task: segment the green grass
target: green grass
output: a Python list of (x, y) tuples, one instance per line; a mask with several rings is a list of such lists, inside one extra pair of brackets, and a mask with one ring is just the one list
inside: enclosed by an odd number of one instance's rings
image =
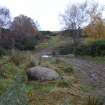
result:
[(70, 80), (61, 80), (57, 82), (57, 87), (68, 88), (69, 88), (73, 85), (72, 84)]
[(86, 103), (85, 101), (84, 105), (104, 105), (105, 103), (105, 99), (104, 99), (101, 97), (90, 96), (86, 99)]
[(96, 57), (92, 59), (97, 63), (101, 64), (105, 64), (105, 57)]
[(31, 90), (38, 91), (44, 93), (48, 93), (49, 92), (54, 88), (55, 88), (56, 85), (54, 83), (50, 83), (49, 81), (49, 83), (45, 83), (37, 82), (31, 81), (33, 82), (29, 82), (27, 85), (27, 90), (33, 89)]
[(7, 91), (3, 93), (1, 97), (0, 98), (0, 105), (28, 105), (27, 95), (25, 89), (25, 85), (24, 84), (19, 82), (20, 81), (14, 81), (11, 86), (9, 86)]
[(98, 64), (105, 64), (105, 56), (101, 57), (96, 56), (98, 57), (85, 56), (83, 56), (80, 58), (92, 61)]
[(13, 80), (7, 79), (0, 79), (0, 95), (2, 95), (6, 90), (7, 92), (8, 86), (10, 86), (12, 82), (12, 81)]
[[(0, 101), (0, 103), (2, 103), (8, 99), (10, 103), (11, 102), (16, 99), (18, 99), (20, 100), (21, 104), (18, 105), (25, 105), (23, 104), (25, 101), (27, 97), (28, 100), (28, 105), (76, 105), (81, 102), (82, 103), (84, 102), (84, 99), (82, 99), (88, 92), (92, 92), (95, 88), (96, 87), (87, 86), (82, 84), (82, 86), (80, 83), (78, 79), (75, 74), (74, 69), (72, 65), (67, 63), (63, 60), (55, 57), (46, 59), (42, 59), (40, 67), (41, 66), (48, 67), (53, 69), (57, 71), (60, 75), (60, 77), (58, 80), (42, 82), (38, 81), (29, 81), (27, 80), (26, 71), (29, 68), (34, 66), (38, 64), (38, 57), (33, 56), (33, 53), (29, 52), (18, 52), (19, 54), (14, 55), (12, 59), (8, 62), (6, 64), (2, 65), (2, 68), (0, 72), (0, 96), (2, 97), (3, 101)], [(8, 60), (12, 56), (5, 56), (0, 59), (0, 64)], [(7, 98), (9, 93), (10, 93), (13, 95), (9, 98)], [(13, 81), (20, 81), (22, 82), (17, 82), (13, 83)], [(14, 89), (11, 89), (11, 85), (12, 85)], [(23, 97), (23, 99), (21, 99), (19, 98)], [(9, 104), (7, 105), (13, 105), (11, 104), (7, 103)], [(82, 104), (78, 104), (81, 105), (83, 105)], [(6, 104), (1, 104), (4, 105)], [(18, 74), (18, 78), (17, 76)], [(21, 57), (22, 56), (24, 57)], [(16, 63), (17, 62), (19, 63)], [(75, 101), (76, 100), (78, 101)], [(25, 104), (26, 105), (27, 103)]]
[(96, 87), (95, 87), (88, 85), (81, 85), (80, 88), (83, 92), (93, 92), (91, 91), (95, 90)]

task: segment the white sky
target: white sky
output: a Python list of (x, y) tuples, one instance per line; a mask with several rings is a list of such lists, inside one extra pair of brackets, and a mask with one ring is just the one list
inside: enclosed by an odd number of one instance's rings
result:
[[(67, 5), (73, 4), (74, 3), (83, 2), (86, 0), (0, 0), (0, 5), (3, 6), (4, 6), (10, 9), (11, 15), (13, 17), (17, 16), (21, 14), (27, 15), (28, 16), (35, 20), (37, 20), (40, 25), (42, 31), (43, 30), (60, 30), (62, 25), (60, 23), (60, 18), (59, 20), (60, 16), (59, 15), (64, 12), (65, 9)], [(94, 0), (97, 1), (102, 4), (105, 4), (105, 0)]]

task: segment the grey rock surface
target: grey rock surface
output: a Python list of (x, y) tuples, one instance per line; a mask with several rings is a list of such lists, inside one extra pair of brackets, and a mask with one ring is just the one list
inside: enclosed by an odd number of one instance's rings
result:
[(43, 81), (54, 80), (58, 78), (59, 76), (59, 75), (55, 70), (48, 68), (39, 66), (35, 66), (37, 67), (29, 68), (27, 71), (28, 80), (39, 80)]

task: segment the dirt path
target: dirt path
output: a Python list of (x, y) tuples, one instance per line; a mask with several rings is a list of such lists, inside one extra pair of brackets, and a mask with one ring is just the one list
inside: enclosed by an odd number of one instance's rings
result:
[(97, 88), (98, 89), (97, 93), (98, 91), (101, 95), (102, 94), (104, 90), (105, 93), (105, 64), (97, 64), (94, 62), (87, 60), (79, 58), (66, 58), (65, 60), (69, 63), (71, 63), (73, 65), (78, 77), (79, 77), (81, 82), (85, 84), (93, 86)]

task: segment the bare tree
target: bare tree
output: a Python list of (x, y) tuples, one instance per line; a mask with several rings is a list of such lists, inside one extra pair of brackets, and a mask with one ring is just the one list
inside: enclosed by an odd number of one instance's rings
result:
[(2, 28), (7, 27), (9, 27), (11, 20), (10, 13), (9, 9), (5, 8), (0, 8), (0, 27), (4, 27)]
[[(81, 4), (74, 4), (66, 9), (64, 14), (62, 16), (63, 21), (65, 26), (64, 29), (67, 30), (69, 31), (67, 32), (71, 32), (72, 30), (72, 34), (71, 37), (72, 37), (74, 42), (74, 46), (77, 47), (79, 45), (80, 41), (80, 37), (82, 33), (82, 31), (84, 28), (85, 27), (89, 25), (94, 26), (94, 24), (96, 24), (100, 22), (101, 19), (102, 21), (102, 15), (104, 8), (104, 6), (98, 6), (100, 5), (96, 2), (86, 2), (88, 1), (85, 2)], [(95, 27), (95, 31), (99, 31), (96, 29)], [(98, 26), (100, 25), (99, 23)]]
[(81, 30), (82, 28), (85, 24), (88, 19), (87, 12), (87, 2), (86, 2), (82, 4), (74, 4), (66, 9), (64, 14), (62, 15), (61, 15), (65, 26), (64, 28), (66, 31), (67, 29), (69, 33), (70, 32), (72, 31), (72, 35), (71, 36), (73, 40), (75, 48), (79, 45), (80, 41), (80, 37), (82, 33)]
[(2, 28), (8, 28), (11, 22), (10, 12), (9, 9), (1, 7), (0, 8), (0, 39), (2, 35)]
[(91, 22), (98, 18), (102, 18), (103, 12), (105, 9), (104, 5), (101, 5), (100, 7), (99, 3), (95, 2), (92, 2), (88, 3), (88, 8), (87, 12), (90, 18), (90, 22)]

